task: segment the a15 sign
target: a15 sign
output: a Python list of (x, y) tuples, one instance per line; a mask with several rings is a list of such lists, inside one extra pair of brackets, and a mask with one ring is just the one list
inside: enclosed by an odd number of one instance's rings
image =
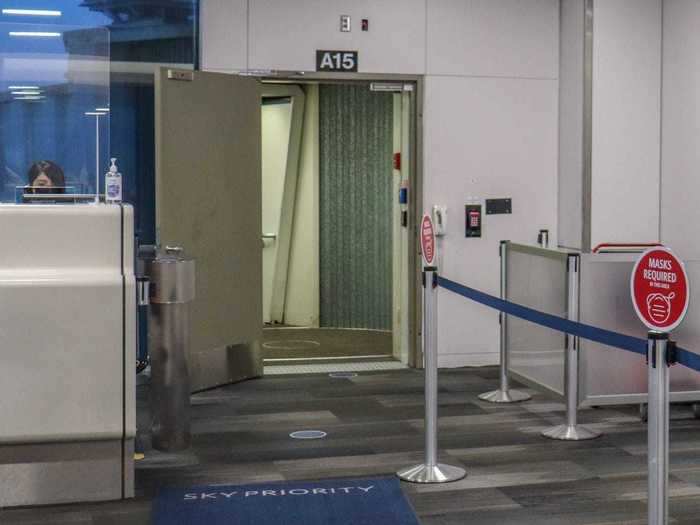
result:
[(339, 72), (358, 72), (358, 51), (321, 50), (316, 50), (316, 71)]

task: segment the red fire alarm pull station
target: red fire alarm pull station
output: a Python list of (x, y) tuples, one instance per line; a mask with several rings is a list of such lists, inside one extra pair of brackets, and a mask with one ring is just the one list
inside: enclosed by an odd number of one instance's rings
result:
[(393, 154), (393, 169), (397, 170), (401, 170), (401, 152), (397, 152)]
[(362, 31), (369, 31), (369, 19), (362, 19), (361, 23), (361, 27)]
[(481, 237), (482, 231), (482, 206), (479, 204), (465, 205), (465, 237), (470, 238), (477, 238)]

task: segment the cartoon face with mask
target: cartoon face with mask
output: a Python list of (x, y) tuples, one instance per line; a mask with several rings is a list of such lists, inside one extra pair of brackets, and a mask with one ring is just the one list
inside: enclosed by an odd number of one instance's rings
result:
[(646, 300), (647, 310), (649, 315), (657, 324), (662, 325), (667, 322), (671, 314), (671, 300), (675, 298), (675, 293), (673, 292), (666, 296), (660, 293), (653, 293), (648, 295)]

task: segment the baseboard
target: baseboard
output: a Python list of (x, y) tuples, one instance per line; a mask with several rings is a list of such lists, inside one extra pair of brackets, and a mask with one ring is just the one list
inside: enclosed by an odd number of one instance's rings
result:
[(125, 447), (121, 440), (68, 443), (54, 443), (23, 445), (0, 445), (0, 508), (7, 507), (119, 500), (133, 495), (133, 472), (124, 472), (133, 469), (133, 453), (131, 458), (123, 458), (124, 450), (133, 450), (133, 444)]
[(439, 354), (438, 359), (438, 366), (441, 368), (448, 368), (471, 367), (499, 365), (499, 353), (475, 353), (453, 354)]

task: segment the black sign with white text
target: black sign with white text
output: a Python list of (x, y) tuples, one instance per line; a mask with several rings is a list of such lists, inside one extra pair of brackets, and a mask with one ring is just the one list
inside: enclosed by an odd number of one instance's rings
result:
[(316, 71), (343, 72), (358, 72), (358, 51), (353, 51), (316, 50)]

